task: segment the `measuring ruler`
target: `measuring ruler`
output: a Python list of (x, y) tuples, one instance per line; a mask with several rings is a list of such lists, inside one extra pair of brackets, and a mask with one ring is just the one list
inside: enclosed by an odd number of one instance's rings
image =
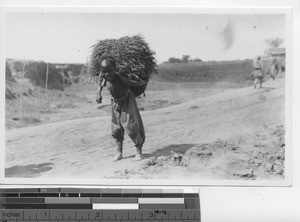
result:
[(0, 221), (4, 222), (17, 221), (37, 222), (68, 221), (120, 221), (150, 221), (154, 222), (159, 221), (177, 221), (200, 222), (200, 208), (199, 195), (196, 189), (126, 189), (70, 188), (22, 188), (20, 189), (0, 189)]

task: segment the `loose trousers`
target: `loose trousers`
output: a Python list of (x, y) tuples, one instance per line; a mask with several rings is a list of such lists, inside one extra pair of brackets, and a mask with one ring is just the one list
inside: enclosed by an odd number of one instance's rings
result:
[(143, 123), (140, 115), (135, 97), (131, 90), (128, 90), (128, 92), (123, 98), (119, 99), (111, 99), (112, 111), (112, 125), (111, 123), (112, 136), (116, 141), (121, 150), (124, 138), (124, 133), (128, 134), (135, 146), (138, 153), (140, 153), (143, 145), (145, 141), (145, 133)]

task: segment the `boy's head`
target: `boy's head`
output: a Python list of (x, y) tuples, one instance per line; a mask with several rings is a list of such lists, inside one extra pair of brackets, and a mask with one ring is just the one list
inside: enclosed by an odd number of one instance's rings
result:
[(116, 64), (115, 60), (111, 57), (103, 57), (100, 63), (100, 73), (107, 81), (111, 81), (115, 78), (116, 72), (115, 74), (117, 67), (116, 69)]

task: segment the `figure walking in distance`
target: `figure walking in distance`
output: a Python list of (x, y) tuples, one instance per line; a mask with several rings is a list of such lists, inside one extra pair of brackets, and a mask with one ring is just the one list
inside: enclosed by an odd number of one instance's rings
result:
[(276, 58), (274, 58), (272, 62), (271, 68), (270, 70), (271, 78), (274, 80), (277, 76), (279, 72), (279, 64)]
[(259, 83), (261, 89), (262, 87), (263, 75), (262, 68), (263, 70), (263, 65), (261, 59), (261, 57), (259, 57), (254, 61), (253, 65), (254, 69), (254, 87), (255, 89), (258, 83)]

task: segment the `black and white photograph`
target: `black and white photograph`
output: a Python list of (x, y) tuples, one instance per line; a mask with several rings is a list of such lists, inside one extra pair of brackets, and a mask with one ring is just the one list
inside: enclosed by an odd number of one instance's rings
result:
[(103, 10), (87, 12), (50, 10), (22, 11), (11, 11), (6, 13), (4, 30), (5, 44), (5, 127), (4, 167), (6, 179), (30, 179), (37, 181), (64, 179), (76, 179), (80, 182), (91, 181), (133, 181), (137, 184), (192, 184), (224, 184), (266, 184), (275, 185), (289, 181), (291, 168), (290, 159), (290, 114), (291, 53), (291, 36), (288, 10), (196, 10), (128, 10)]

